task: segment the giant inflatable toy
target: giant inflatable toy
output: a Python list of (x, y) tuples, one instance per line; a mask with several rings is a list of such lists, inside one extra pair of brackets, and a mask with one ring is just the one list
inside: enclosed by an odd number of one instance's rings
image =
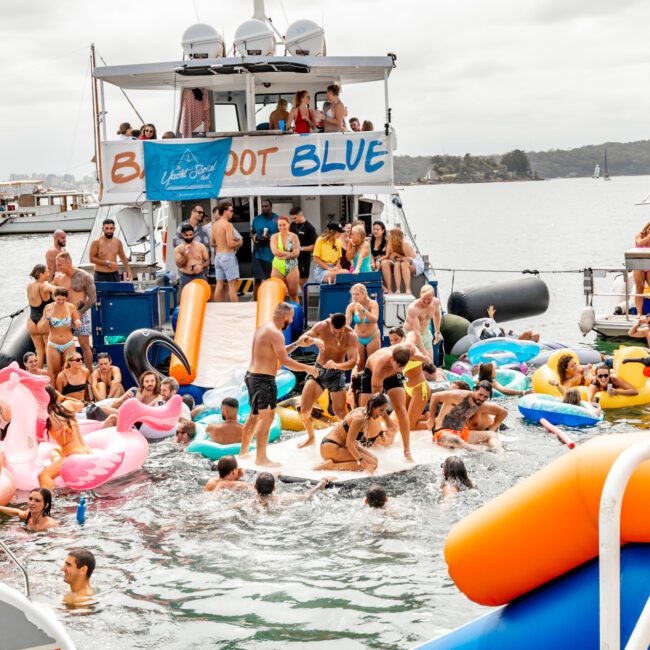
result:
[[(120, 477), (141, 468), (148, 455), (148, 442), (133, 426), (137, 421), (159, 428), (168, 428), (177, 421), (180, 414), (182, 401), (179, 396), (175, 396), (163, 407), (148, 407), (135, 400), (129, 400), (120, 410), (116, 427), (103, 429), (100, 422), (90, 421), (80, 423), (80, 429), (86, 443), (93, 453), (89, 454), (76, 454), (66, 457), (61, 468), (61, 474), (56, 481), (57, 487), (67, 487), (77, 490), (94, 488), (112, 479)], [(47, 437), (45, 430), (49, 397), (44, 388), (48, 381), (45, 377), (33, 375), (23, 370), (15, 362), (0, 371), (0, 396), (12, 406), (12, 418), (2, 445), (7, 467), (2, 469), (12, 474), (17, 490), (29, 490), (38, 485), (38, 473), (55, 458), (60, 458), (59, 447), (52, 441), (38, 442)]]
[[(642, 405), (650, 403), (650, 367), (645, 366), (646, 360), (650, 365), (650, 357), (646, 357), (646, 352), (644, 348), (632, 346), (621, 346), (614, 353), (613, 368), (612, 372), (635, 387), (638, 391), (638, 395), (634, 396), (620, 395), (610, 395), (605, 391), (598, 392), (599, 403), (602, 409), (614, 409)], [(560, 396), (560, 392), (557, 387), (550, 384), (551, 380), (560, 381), (557, 368), (560, 358), (565, 355), (569, 355), (578, 363), (578, 356), (570, 350), (558, 350), (549, 357), (547, 365), (538, 368), (532, 376), (532, 389), (537, 393)], [(588, 386), (579, 386), (579, 390), (583, 400), (588, 400)]]
[[(514, 390), (523, 391), (528, 390), (529, 386), (528, 377), (518, 370), (499, 368), (496, 373), (496, 380), (501, 386)], [(465, 381), (473, 389), (479, 377), (464, 373), (459, 376), (455, 376), (450, 372), (449, 377), (450, 381), (459, 380)], [(511, 397), (497, 390), (493, 390), (493, 398), (500, 398)]]
[(533, 393), (522, 397), (518, 404), (519, 411), (525, 418), (537, 422), (544, 418), (553, 425), (561, 425), (573, 427), (586, 426), (592, 426), (598, 424), (603, 418), (602, 414), (597, 414), (586, 401), (579, 405), (565, 404), (560, 398), (548, 395)]

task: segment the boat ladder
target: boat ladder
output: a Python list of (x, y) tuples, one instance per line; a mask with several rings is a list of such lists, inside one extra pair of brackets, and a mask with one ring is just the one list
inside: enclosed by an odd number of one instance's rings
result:
[(0, 547), (8, 556), (18, 568), (23, 576), (24, 586), (25, 595), (30, 599), (30, 591), (28, 574), (23, 566), (13, 553), (4, 542), (0, 540)]
[[(650, 440), (639, 442), (625, 450), (614, 463), (606, 478), (601, 497), (599, 515), (599, 530), (600, 646), (601, 650), (620, 650), (621, 641), (620, 614), (620, 536), (622, 503), (627, 485), (637, 466), (650, 458)], [(624, 650), (646, 650), (650, 645), (650, 597), (645, 605)]]

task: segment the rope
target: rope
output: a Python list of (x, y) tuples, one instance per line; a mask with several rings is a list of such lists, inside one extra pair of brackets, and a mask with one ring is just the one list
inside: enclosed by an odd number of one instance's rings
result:
[(545, 274), (583, 274), (586, 269), (567, 269), (563, 270), (551, 269), (544, 269), (540, 270), (532, 269), (470, 269), (444, 268), (434, 267), (434, 271), (441, 271), (450, 272), (454, 274), (458, 272), (489, 273), (516, 273), (536, 275)]

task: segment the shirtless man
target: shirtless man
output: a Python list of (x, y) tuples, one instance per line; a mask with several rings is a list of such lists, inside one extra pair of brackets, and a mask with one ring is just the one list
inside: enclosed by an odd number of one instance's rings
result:
[(407, 345), (397, 345), (380, 349), (369, 356), (366, 365), (364, 372), (361, 376), (360, 400), (360, 406), (365, 406), (372, 394), (386, 392), (391, 401), (402, 438), (405, 458), (409, 461), (413, 461), (410, 450), (410, 428), (406, 404), (406, 393), (403, 387), (404, 378), (402, 371), (410, 359), (426, 361), (426, 357), (416, 351), (411, 350)]
[(100, 401), (109, 398), (115, 398), (124, 395), (124, 389), (122, 385), (122, 378), (120, 368), (112, 365), (112, 361), (110, 355), (105, 352), (97, 354), (97, 368), (91, 373), (90, 384), (93, 396), (95, 401)]
[(239, 401), (234, 398), (223, 398), (221, 405), (221, 415), (224, 421), (218, 424), (212, 423), (207, 425), (206, 430), (213, 442), (226, 445), (228, 444), (241, 443), (242, 437), (243, 427), (238, 421)]
[(215, 465), (219, 474), (219, 478), (213, 478), (208, 481), (203, 490), (208, 492), (225, 489), (248, 489), (249, 485), (242, 480), (244, 473), (243, 469), (238, 467), (237, 460), (233, 455), (221, 457)]
[(308, 331), (302, 335), (296, 343), (289, 346), (288, 351), (295, 347), (315, 345), (319, 348), (319, 353), (315, 366), (319, 373), (317, 377), (309, 378), (305, 381), (301, 400), (300, 415), (309, 437), (297, 446), (304, 447), (313, 444), (315, 440), (312, 413), (312, 409), (321, 395), (328, 389), (335, 416), (342, 421), (346, 414), (346, 371), (353, 369), (357, 362), (358, 354), (358, 339), (352, 328), (346, 325), (346, 316), (342, 313), (337, 313), (324, 320), (317, 323)]
[(56, 264), (58, 272), (52, 281), (54, 285), (68, 289), (68, 300), (77, 307), (81, 322), (81, 327), (73, 332), (77, 338), (82, 351), (86, 367), (92, 374), (92, 351), (90, 343), (90, 338), (92, 331), (90, 309), (96, 301), (96, 289), (94, 281), (91, 275), (85, 271), (74, 266), (70, 254), (64, 251), (56, 255)]
[(56, 259), (58, 254), (65, 251), (67, 236), (63, 230), (56, 230), (53, 234), (53, 246), (47, 250), (45, 257), (46, 265), (51, 277), (55, 276), (57, 270)]
[[(404, 326), (405, 333), (413, 332), (418, 349), (429, 357), (429, 361), (433, 361), (433, 348), (440, 338), (441, 313), (439, 300), (435, 295), (433, 287), (425, 283), (420, 292), (420, 297), (411, 303), (407, 310)], [(430, 326), (432, 318), (433, 320), (436, 334), (434, 339)]]
[(175, 261), (179, 271), (180, 280), (179, 285), (179, 293), (191, 281), (197, 279), (207, 280), (207, 270), (209, 266), (209, 256), (207, 248), (201, 243), (194, 240), (195, 231), (192, 225), (188, 223), (181, 226), (181, 235), (184, 242), (175, 247)]
[(135, 398), (145, 405), (152, 405), (156, 403), (162, 402), (160, 380), (158, 375), (152, 371), (145, 371), (140, 376), (138, 389), (132, 388), (114, 401), (110, 407), (106, 406), (100, 407), (108, 416), (104, 422), (103, 429), (117, 425), (118, 409), (129, 399)]
[(127, 273), (128, 280), (132, 281), (133, 277), (122, 242), (118, 239), (114, 239), (115, 227), (115, 223), (112, 219), (108, 218), (103, 221), (102, 228), (102, 235), (91, 243), (89, 254), (89, 261), (94, 264), (94, 278), (95, 282), (119, 282), (121, 281), (117, 259), (119, 257)]
[(238, 302), (237, 286), (240, 275), (236, 252), (243, 243), (243, 239), (235, 229), (231, 222), (234, 212), (233, 203), (226, 201), (220, 204), (217, 209), (219, 219), (212, 224), (211, 241), (212, 247), (215, 252), (214, 261), (216, 284), (213, 301), (225, 301), (225, 289), (227, 283), (229, 302)]
[[(479, 381), (472, 391), (452, 390), (433, 393), (431, 397), (428, 424), (434, 435), (434, 441), (440, 445), (451, 448), (465, 448), (475, 450), (480, 443), (494, 449), (501, 448), (497, 432), (507, 415), (506, 409), (488, 401), (492, 395), (492, 388), (488, 381)], [(440, 413), (436, 416), (439, 405), (443, 405)]]
[(252, 358), (245, 379), (251, 411), (243, 429), (240, 457), (247, 455), (253, 436), (257, 439), (256, 456), (256, 465), (279, 466), (268, 459), (266, 452), (270, 427), (274, 418), (277, 401), (277, 387), (275, 379), (279, 364), (296, 371), (305, 372), (314, 377), (319, 375), (318, 369), (296, 361), (290, 358), (285, 347), (285, 340), (282, 332), (290, 326), (293, 320), (294, 311), (292, 306), (286, 303), (280, 303), (274, 310), (271, 322), (258, 328), (254, 334), (252, 346)]
[(90, 579), (95, 568), (96, 563), (94, 556), (89, 550), (79, 548), (70, 549), (62, 567), (65, 583), (69, 585), (71, 591), (64, 595), (64, 603), (68, 605), (77, 605), (86, 604), (90, 602), (95, 593), (90, 583)]

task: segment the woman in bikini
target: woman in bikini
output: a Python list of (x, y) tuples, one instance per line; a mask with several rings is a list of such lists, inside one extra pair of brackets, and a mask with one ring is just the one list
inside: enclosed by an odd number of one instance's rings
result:
[(346, 250), (346, 256), (350, 264), (350, 271), (355, 274), (372, 272), (370, 245), (366, 239), (364, 226), (352, 226)]
[(411, 294), (411, 264), (416, 257), (416, 253), (412, 246), (405, 240), (403, 231), (400, 228), (396, 227), (389, 232), (386, 254), (381, 262), (381, 269), (385, 285), (388, 293), (392, 293), (393, 282), (395, 286), (395, 293), (401, 293), (402, 280), (404, 283), (406, 294)]
[(27, 508), (22, 509), (7, 507), (0, 507), (0, 513), (10, 516), (18, 517), (24, 524), (26, 529), (35, 532), (41, 532), (59, 525), (58, 521), (50, 516), (52, 501), (52, 495), (51, 491), (45, 488), (35, 488), (29, 494)]
[(56, 290), (55, 286), (49, 283), (51, 276), (45, 264), (36, 264), (29, 275), (34, 279), (27, 285), (27, 295), (30, 308), (30, 313), (27, 322), (27, 329), (33, 342), (37, 357), (38, 369), (43, 368), (45, 360), (45, 354), (48, 336), (47, 322), (43, 321), (43, 314), (45, 307), (53, 302), (52, 292)]
[(290, 301), (297, 303), (300, 279), (298, 260), (300, 245), (297, 235), (289, 231), (290, 225), (288, 216), (279, 216), (277, 222), (279, 232), (271, 236), (270, 246), (274, 256), (271, 276), (281, 279), (286, 285)]
[(374, 472), (378, 465), (378, 459), (367, 449), (375, 444), (384, 444), (384, 437), (383, 432), (380, 428), (380, 422), (387, 414), (388, 402), (387, 397), (382, 393), (377, 393), (371, 397), (365, 407), (353, 410), (322, 439), (320, 447), (320, 453), (324, 462), (316, 467), (317, 470), (337, 470)]
[(485, 363), (480, 363), (478, 367), (478, 381), (484, 380), (489, 382), (492, 387), (493, 391), (499, 391), (502, 395), (515, 396), (521, 396), (532, 393), (532, 390), (521, 390), (508, 388), (500, 384), (497, 380), (497, 365), (495, 361)]
[(346, 108), (340, 99), (340, 87), (336, 84), (328, 85), (326, 94), (329, 105), (324, 114), (324, 132), (343, 132), (347, 130), (345, 123)]
[(46, 306), (44, 312), (44, 319), (49, 323), (49, 333), (46, 350), (47, 366), (52, 382), (55, 382), (67, 357), (75, 353), (73, 327), (78, 330), (81, 326), (81, 321), (76, 306), (67, 301), (68, 295), (68, 290), (59, 286), (54, 292), (54, 303)]
[(378, 327), (379, 307), (377, 302), (369, 297), (365, 285), (358, 283), (351, 286), (351, 301), (346, 310), (346, 319), (347, 325), (353, 328), (358, 338), (358, 358), (356, 372), (363, 372), (367, 358), (381, 347), (381, 335)]
[(81, 435), (75, 414), (83, 408), (83, 403), (73, 399), (60, 402), (58, 392), (51, 386), (47, 384), (46, 389), (50, 399), (47, 409), (48, 415), (46, 430), (49, 436), (59, 445), (61, 457), (41, 471), (38, 476), (40, 487), (53, 490), (55, 486), (55, 479), (61, 474), (61, 465), (66, 458), (75, 454), (89, 454), (93, 453), (91, 449), (87, 447)]
[(88, 386), (89, 371), (83, 364), (83, 358), (81, 354), (75, 350), (73, 354), (66, 359), (63, 371), (57, 376), (56, 386), (57, 390), (65, 397), (70, 397), (82, 401), (86, 401), (86, 393)]
[(552, 385), (557, 386), (562, 394), (570, 388), (587, 385), (595, 378), (590, 374), (592, 368), (591, 363), (584, 367), (577, 363), (573, 356), (569, 354), (565, 354), (560, 357), (557, 364), (557, 370), (559, 378), (559, 382), (553, 379), (548, 382)]
[(386, 226), (382, 221), (374, 221), (372, 228), (372, 234), (370, 242), (371, 246), (372, 262), (372, 266), (374, 270), (379, 271), (381, 270), (381, 261), (386, 254), (387, 243)]
[(293, 129), (295, 133), (303, 134), (317, 131), (315, 112), (309, 107), (310, 97), (308, 90), (302, 90), (297, 92), (294, 98), (294, 106), (290, 112), (288, 117), (287, 124), (288, 129), (294, 123)]

